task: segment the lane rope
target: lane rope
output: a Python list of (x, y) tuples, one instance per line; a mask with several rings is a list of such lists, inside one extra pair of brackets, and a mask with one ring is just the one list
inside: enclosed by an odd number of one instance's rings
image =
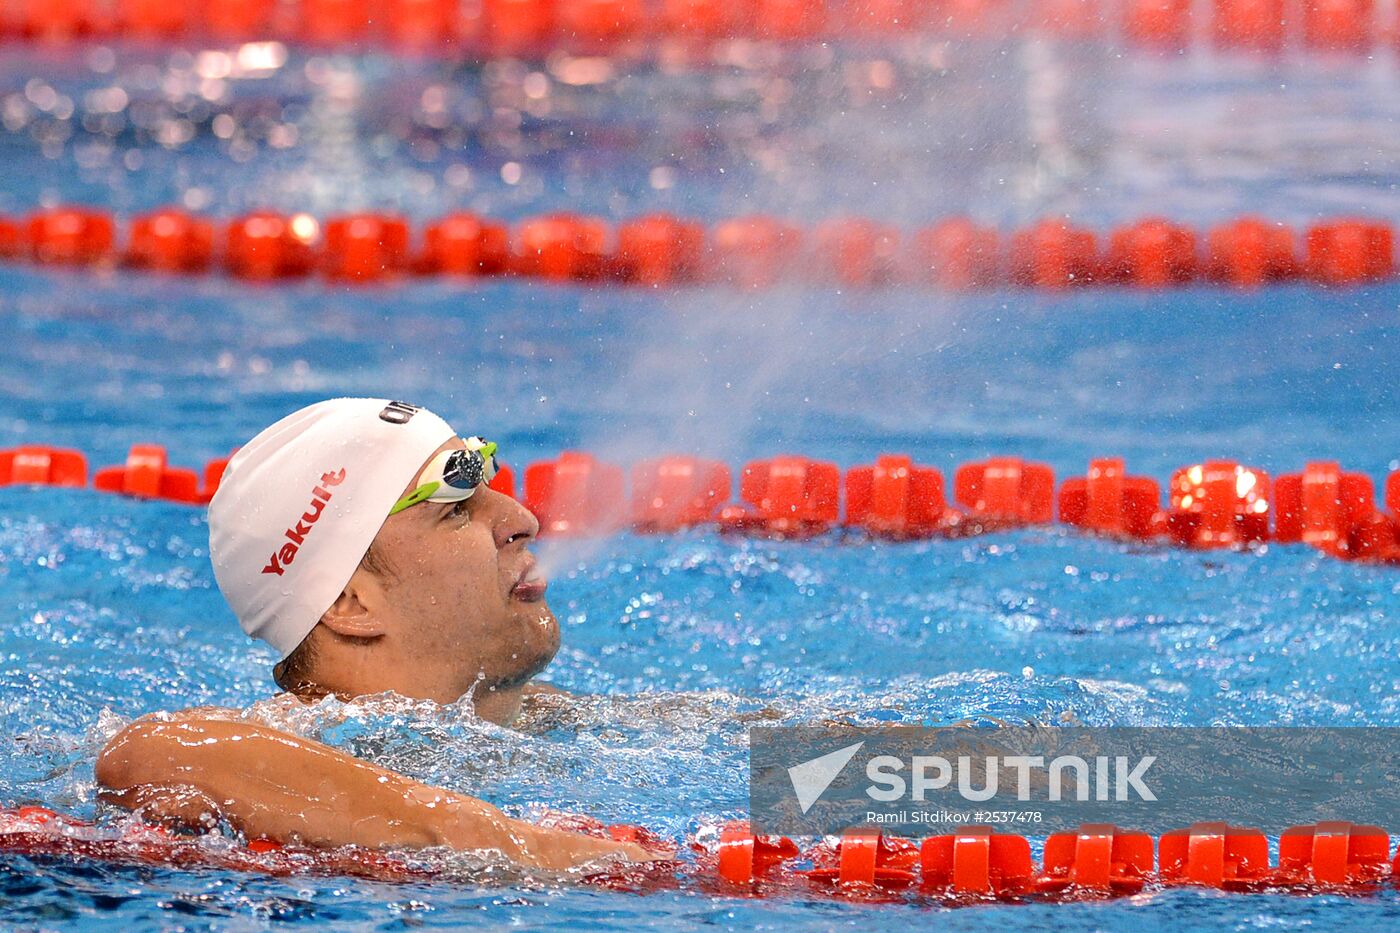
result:
[(472, 0), (394, 0), (370, 7), (355, 0), (245, 0), (239, 3), (167, 3), (162, 0), (68, 0), (52, 3), (18, 3), (0, 9), (0, 39), (47, 44), (116, 40), (185, 46), (272, 40), (323, 49), (376, 49), (457, 57), (546, 56), (552, 52), (655, 56), (669, 45), (700, 46), (731, 40), (791, 43), (899, 41), (913, 38), (996, 41), (1022, 35), (1175, 53), (1204, 46), (1269, 54), (1292, 48), (1314, 53), (1363, 55), (1394, 41), (1394, 22), (1371, 0), (1209, 0), (1038, 0), (1022, 3), (1001, 0), (755, 0)]
[[(901, 455), (886, 455), (843, 472), (836, 463), (792, 455), (752, 461), (740, 467), (736, 502), (733, 471), (720, 461), (678, 454), (639, 462), (628, 470), (582, 451), (566, 451), (554, 459), (530, 463), (523, 471), (520, 500), (538, 517), (544, 537), (597, 537), (628, 531), (652, 535), (708, 525), (724, 532), (784, 539), (807, 539), (843, 528), (871, 539), (893, 541), (974, 535), (1057, 522), (1094, 534), (1200, 550), (1300, 543), (1339, 559), (1400, 566), (1400, 469), (1386, 477), (1383, 510), (1370, 476), (1344, 470), (1337, 461), (1311, 461), (1301, 471), (1271, 478), (1266, 471), (1230, 460), (1212, 460), (1179, 468), (1168, 480), (1166, 502), (1156, 479), (1129, 474), (1122, 458), (1092, 459), (1085, 474), (1058, 482), (1050, 465), (1009, 456), (962, 464), (954, 471), (952, 502), (948, 501), (942, 472)], [(122, 464), (100, 468), (92, 475), (92, 487), (103, 492), (196, 505), (206, 504), (215, 492), (229, 458), (215, 458), (200, 471), (171, 465), (164, 446), (138, 443)], [(39, 446), (0, 450), (0, 485), (87, 487), (88, 459), (79, 451)], [(516, 498), (517, 475), (504, 465), (490, 486)]]
[[(1034, 865), (1029, 838), (981, 824), (916, 841), (883, 835), (876, 827), (856, 827), (820, 840), (805, 851), (787, 837), (754, 835), (747, 822), (731, 822), (700, 833), (688, 844), (697, 857), (689, 863), (673, 860), (607, 869), (582, 879), (587, 883), (638, 893), (685, 888), (719, 896), (783, 897), (825, 896), (861, 900), (931, 901), (951, 906), (1000, 901), (1065, 902), (1132, 896), (1149, 889), (1194, 886), (1235, 893), (1264, 892), (1367, 894), (1400, 883), (1400, 853), (1391, 861), (1389, 834), (1381, 828), (1337, 821), (1290, 828), (1278, 837), (1278, 861), (1270, 861), (1269, 840), (1261, 830), (1218, 822), (1201, 822), (1157, 836), (1104, 824), (1082, 825), (1077, 831), (1049, 834), (1040, 866)], [(317, 849), (257, 839), (216, 848), (156, 825), (130, 822), (115, 831), (38, 806), (0, 809), (0, 852), (136, 865), (164, 865), (192, 870), (213, 868), (278, 876), (337, 875), (398, 882), (429, 881), (438, 873), (430, 866), (399, 853), (352, 847)], [(542, 821), (556, 828), (636, 844), (660, 854), (674, 854), (673, 846), (642, 826), (606, 823), (584, 817), (557, 813)]]
[(325, 218), (261, 211), (220, 222), (176, 209), (163, 209), (123, 220), (107, 210), (60, 206), (17, 219), (0, 217), (0, 259), (88, 269), (128, 268), (183, 275), (221, 274), (264, 283), (318, 276), (342, 284), (395, 283), (420, 275), (466, 281), (507, 275), (549, 281), (652, 287), (715, 284), (757, 289), (787, 282), (851, 288), (927, 287), (956, 290), (1015, 287), (1053, 291), (1093, 285), (1158, 289), (1206, 284), (1245, 289), (1292, 281), (1337, 287), (1387, 280), (1395, 276), (1395, 231), (1388, 222), (1356, 217), (1319, 220), (1303, 231), (1256, 217), (1239, 218), (1202, 231), (1161, 218), (1147, 218), (1100, 234), (1057, 218), (1005, 233), (965, 218), (949, 218), (910, 232), (863, 217), (837, 217), (806, 230), (774, 216), (751, 215), (704, 223), (668, 214), (652, 214), (614, 224), (597, 217), (560, 212), (507, 223), (471, 213), (455, 213), (428, 223), (416, 235), (406, 219), (392, 214), (362, 213)]

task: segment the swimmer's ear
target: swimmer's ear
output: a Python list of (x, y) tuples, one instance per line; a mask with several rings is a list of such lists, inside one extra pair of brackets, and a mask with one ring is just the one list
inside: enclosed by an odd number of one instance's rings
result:
[(385, 624), (381, 614), (375, 611), (383, 602), (381, 585), (373, 575), (361, 569), (357, 569), (338, 598), (321, 618), (320, 623), (339, 635), (351, 638), (373, 638), (385, 634)]

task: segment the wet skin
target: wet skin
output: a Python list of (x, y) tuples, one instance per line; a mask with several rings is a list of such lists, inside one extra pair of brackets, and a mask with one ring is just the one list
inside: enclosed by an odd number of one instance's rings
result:
[[(470, 499), (457, 503), (423, 502), (386, 519), (375, 541), (375, 550), (389, 567), (385, 576), (360, 567), (313, 634), (319, 686), (344, 697), (389, 692), (448, 704), (471, 692), (479, 715), (497, 723), (508, 723), (518, 711), (523, 687), (548, 664), (559, 648), (559, 627), (545, 599), (546, 586), (527, 547), (538, 533), (538, 522), (530, 512), (512, 498), (482, 486)], [(438, 450), (463, 448), (461, 439), (452, 439)]]

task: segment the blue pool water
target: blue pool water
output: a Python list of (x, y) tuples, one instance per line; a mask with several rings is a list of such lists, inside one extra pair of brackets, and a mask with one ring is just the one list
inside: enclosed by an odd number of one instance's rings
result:
[[(1132, 470), (1158, 476), (1209, 456), (1229, 456), (1281, 473), (1326, 456), (1379, 478), (1398, 464), (1396, 286), (1332, 292), (1309, 288), (952, 296), (917, 290), (619, 291), (498, 282), (469, 286), (437, 282), (351, 290), (311, 282), (265, 289), (227, 281), (0, 268), (0, 444), (47, 443), (83, 448), (94, 466), (119, 462), (132, 442), (163, 442), (177, 463), (200, 466), (301, 404), (336, 394), (394, 395), (432, 407), (463, 430), (490, 435), (516, 465), (577, 446), (623, 461), (686, 450), (733, 462), (791, 450), (851, 465), (901, 451), (943, 468), (990, 454), (1017, 453), (1078, 474), (1092, 455), (1123, 454)], [(1061, 210), (1100, 224), (1157, 211), (1200, 223), (1255, 210), (1292, 221), (1359, 208), (1398, 218), (1400, 76), (1392, 63), (1119, 60), (1101, 52), (1025, 45), (891, 54), (894, 84), (874, 93), (868, 56), (705, 72), (619, 74), (585, 87), (536, 82), (522, 65), (456, 72), (437, 64), (295, 57), (273, 76), (229, 82), (218, 100), (184, 107), (201, 65), (146, 53), (17, 55), (0, 69), (0, 212), (74, 199), (128, 211), (173, 201), (221, 213), (262, 204), (315, 211), (394, 206), (419, 220), (458, 205), (514, 216), (568, 205), (620, 217), (659, 207), (712, 217), (768, 208), (806, 221), (853, 209), (909, 225), (959, 209), (1007, 223)], [(901, 545), (739, 541), (704, 532), (653, 538), (625, 536), (548, 553), (565, 646), (547, 677), (584, 698), (511, 732), (477, 722), (466, 707), (325, 704), (297, 718), (296, 729), (403, 771), (525, 812), (539, 804), (653, 826), (676, 841), (747, 806), (746, 729), (752, 721), (944, 723), (991, 718), (1048, 723), (1398, 725), (1400, 573), (1328, 560), (1302, 548), (1204, 555), (1100, 541), (1056, 529)], [(246, 642), (214, 588), (200, 511), (79, 491), (0, 489), (0, 800), (94, 814), (93, 759), (105, 735), (143, 712), (205, 704), (247, 708), (271, 694), (270, 651)], [(0, 858), (0, 923), (22, 927), (252, 927), (275, 920), (389, 929), (457, 925), (904, 927), (912, 920), (971, 929), (1009, 926), (1155, 929), (1392, 926), (1400, 919), (1400, 897), (1240, 897), (1181, 890), (1107, 904), (933, 910), (797, 899), (770, 902), (459, 880), (426, 886), (112, 868)], [(242, 149), (214, 121), (227, 112), (255, 137)], [(110, 106), (117, 86), (129, 101), (108, 124), (86, 111)]]

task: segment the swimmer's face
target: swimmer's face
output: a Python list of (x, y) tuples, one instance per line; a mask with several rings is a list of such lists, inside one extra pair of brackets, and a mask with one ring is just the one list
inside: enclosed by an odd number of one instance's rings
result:
[[(384, 660), (396, 665), (405, 682), (398, 692), (412, 696), (427, 696), (443, 702), (457, 699), (476, 683), (478, 691), (495, 687), (509, 688), (525, 683), (547, 665), (559, 648), (559, 627), (545, 600), (545, 584), (527, 547), (539, 531), (536, 518), (516, 500), (482, 485), (468, 500), (456, 503), (422, 502), (388, 518), (375, 540), (375, 549), (389, 566), (378, 609), (384, 616)], [(462, 441), (454, 438), (434, 452), (465, 447)]]

